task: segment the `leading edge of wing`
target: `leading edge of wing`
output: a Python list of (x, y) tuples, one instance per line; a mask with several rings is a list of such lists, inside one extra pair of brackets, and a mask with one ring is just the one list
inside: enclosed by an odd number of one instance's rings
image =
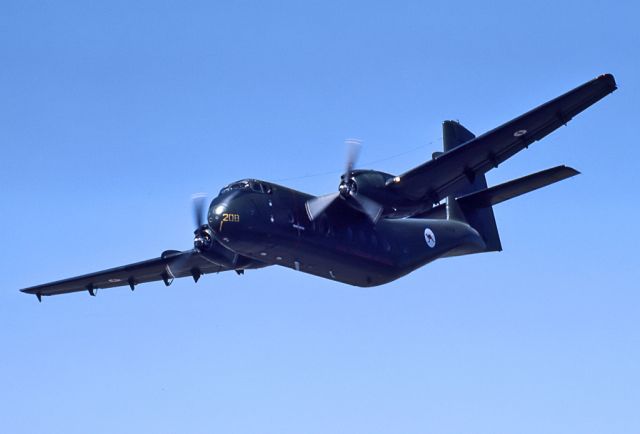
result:
[(29, 294), (34, 294), (40, 297), (74, 292), (87, 291), (93, 296), (97, 289), (125, 286), (130, 286), (133, 291), (136, 284), (163, 280), (167, 286), (176, 277), (193, 276), (195, 280), (203, 274), (227, 270), (227, 268), (209, 261), (193, 250), (183, 251), (166, 251), (160, 257), (61, 280), (25, 288), (19, 291)]
[(485, 173), (536, 141), (544, 137), (570, 120), (576, 115), (617, 89), (614, 77), (610, 74), (604, 74), (583, 84), (473, 139), (468, 142), (400, 175), (400, 182), (390, 186), (412, 200), (431, 200), (435, 203), (453, 193), (477, 174)]

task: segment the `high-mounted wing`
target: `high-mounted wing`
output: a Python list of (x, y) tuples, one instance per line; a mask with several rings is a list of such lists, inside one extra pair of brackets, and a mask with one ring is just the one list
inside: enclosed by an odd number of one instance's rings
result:
[(476, 175), (485, 173), (523, 149), (565, 124), (575, 116), (616, 89), (616, 81), (610, 73), (598, 77), (506, 123), (401, 175), (398, 182), (389, 184), (389, 188), (409, 199), (417, 201), (430, 201), (437, 203), (446, 196), (453, 194), (470, 180), (474, 179)]
[(81, 291), (87, 291), (94, 296), (97, 289), (124, 286), (128, 286), (133, 290), (136, 284), (162, 280), (168, 286), (174, 278), (191, 276), (197, 281), (201, 275), (223, 271), (231, 269), (212, 262), (195, 250), (183, 251), (166, 251), (160, 257), (89, 274), (22, 289), (21, 291), (30, 294), (35, 294), (41, 301), (41, 297)]

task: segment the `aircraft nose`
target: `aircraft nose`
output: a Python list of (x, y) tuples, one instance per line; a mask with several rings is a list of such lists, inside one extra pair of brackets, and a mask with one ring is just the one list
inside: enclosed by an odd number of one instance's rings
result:
[(208, 216), (208, 223), (211, 229), (216, 233), (219, 229), (223, 220), (229, 205), (228, 201), (221, 201), (217, 199), (212, 202), (212, 203), (209, 209)]
[(223, 234), (228, 235), (240, 228), (238, 227), (241, 220), (241, 214), (246, 214), (247, 202), (242, 194), (232, 194), (227, 196), (216, 198), (212, 203), (209, 209), (208, 218), (208, 223), (212, 231), (218, 235)]

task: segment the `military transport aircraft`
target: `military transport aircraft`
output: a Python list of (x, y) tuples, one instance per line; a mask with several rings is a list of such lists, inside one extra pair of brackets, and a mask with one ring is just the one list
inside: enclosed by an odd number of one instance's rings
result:
[(184, 251), (165, 250), (158, 258), (28, 288), (21, 290), (38, 297), (84, 291), (94, 296), (99, 288), (129, 286), (132, 290), (140, 283), (162, 280), (168, 287), (174, 278), (190, 276), (197, 282), (202, 275), (230, 270), (242, 275), (245, 270), (277, 265), (352, 285), (367, 287), (388, 283), (438, 258), (502, 250), (493, 210), (494, 205), (578, 174), (572, 167), (559, 166), (488, 188), (485, 173), (566, 123), (578, 114), (616, 89), (613, 75), (604, 74), (478, 137), (457, 122), (443, 122), (443, 152), (435, 152), (430, 160), (400, 175), (354, 169), (357, 147), (353, 146), (336, 192), (317, 197), (266, 181), (247, 179), (227, 185), (205, 210), (204, 197), (194, 201), (196, 226), (193, 249)]

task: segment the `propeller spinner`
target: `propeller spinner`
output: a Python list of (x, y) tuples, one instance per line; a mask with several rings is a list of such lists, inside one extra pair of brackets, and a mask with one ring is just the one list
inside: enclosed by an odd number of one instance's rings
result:
[(358, 193), (358, 186), (353, 172), (361, 147), (361, 141), (356, 139), (348, 139), (344, 142), (348, 146), (347, 162), (344, 174), (341, 175), (341, 181), (339, 185), (338, 192), (316, 197), (307, 201), (305, 207), (310, 220), (314, 220), (320, 216), (323, 212), (337, 200), (344, 200), (348, 205), (361, 212), (367, 215), (372, 222), (377, 222), (383, 210), (382, 206), (373, 200), (363, 195)]

